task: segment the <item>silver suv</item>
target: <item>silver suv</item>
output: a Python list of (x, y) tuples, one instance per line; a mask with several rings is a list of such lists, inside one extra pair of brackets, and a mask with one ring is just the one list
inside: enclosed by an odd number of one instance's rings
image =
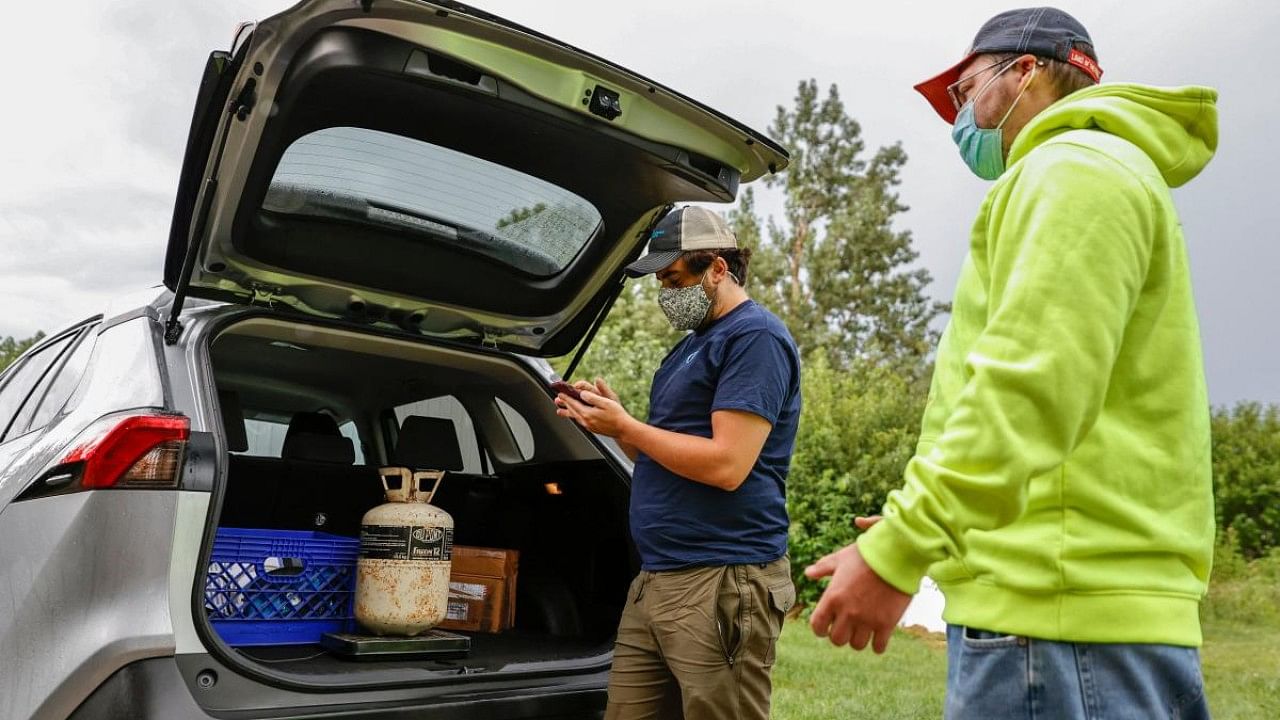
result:
[[(637, 561), (626, 530), (630, 465), (614, 446), (555, 417), (547, 358), (582, 353), (622, 287), (621, 267), (640, 253), (650, 227), (675, 201), (730, 202), (741, 184), (785, 167), (788, 155), (775, 142), (675, 92), (573, 47), (463, 5), (412, 0), (309, 0), (241, 31), (229, 52), (213, 52), (204, 70), (180, 178), (162, 287), (48, 338), (0, 377), (0, 718), (503, 718), (595, 716), (602, 710), (614, 630)], [(382, 501), (377, 469), (387, 464), (449, 471), (436, 502), (455, 517), (457, 544), (516, 549), (520, 553), (514, 626), (501, 633), (474, 633), (464, 657), (352, 662), (313, 644), (227, 642), (209, 586), (214, 539), (228, 527), (358, 536), (361, 514)]]

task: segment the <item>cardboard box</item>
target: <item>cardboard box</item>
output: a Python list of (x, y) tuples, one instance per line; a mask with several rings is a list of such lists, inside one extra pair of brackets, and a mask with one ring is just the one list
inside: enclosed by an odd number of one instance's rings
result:
[(452, 550), (452, 563), (446, 620), (437, 627), (449, 630), (495, 633), (511, 628), (514, 624), (516, 604), (516, 586), (518, 570), (518, 550), (483, 548), (455, 545)]

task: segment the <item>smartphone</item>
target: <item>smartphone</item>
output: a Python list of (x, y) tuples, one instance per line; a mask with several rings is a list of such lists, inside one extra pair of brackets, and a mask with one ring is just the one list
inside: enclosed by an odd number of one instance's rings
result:
[(554, 381), (549, 387), (556, 393), (562, 393), (570, 397), (579, 402), (585, 402), (583, 399), (579, 390), (565, 381)]

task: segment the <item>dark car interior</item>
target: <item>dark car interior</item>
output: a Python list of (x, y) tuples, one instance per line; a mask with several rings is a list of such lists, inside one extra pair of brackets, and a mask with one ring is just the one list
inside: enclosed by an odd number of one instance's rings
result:
[(519, 550), (515, 626), (498, 634), (474, 633), (468, 657), (446, 661), (425, 660), (354, 663), (326, 655), (315, 646), (238, 647), (240, 656), (313, 677), (333, 674), (336, 682), (357, 673), (407, 677), (442, 672), (501, 670), (511, 664), (597, 657), (608, 652), (636, 561), (627, 530), (628, 479), (579, 431), (557, 415), (542, 382), (507, 357), (444, 349), (419, 343), (261, 318), (243, 322), (222, 333), (212, 345), (211, 357), (229, 454), (218, 527), (311, 530), (358, 537), (362, 514), (385, 501), (378, 469), (388, 465), (447, 472), (433, 503), (454, 517), (456, 545)]

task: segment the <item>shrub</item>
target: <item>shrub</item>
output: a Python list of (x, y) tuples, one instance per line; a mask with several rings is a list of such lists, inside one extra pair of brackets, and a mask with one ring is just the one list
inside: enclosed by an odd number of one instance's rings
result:
[(1230, 529), (1221, 534), (1215, 548), (1214, 567), (1208, 593), (1201, 606), (1201, 618), (1206, 621), (1230, 622), (1248, 625), (1268, 625), (1280, 628), (1280, 548), (1272, 548), (1268, 554), (1257, 559), (1247, 560), (1241, 554), (1236, 533)]
[(843, 370), (832, 369), (821, 352), (814, 352), (802, 375), (804, 406), (787, 488), (788, 508), (791, 521), (790, 555), (800, 599), (814, 603), (820, 593), (819, 587), (803, 578), (803, 568), (826, 554), (852, 542), (858, 533), (853, 524), (854, 516), (878, 513), (887, 493), (901, 485), (903, 471), (916, 446), (926, 392), (890, 369), (866, 363)]
[(1240, 403), (1232, 409), (1219, 408), (1214, 411), (1212, 418), (1214, 491), (1218, 527), (1220, 531), (1232, 531), (1240, 552), (1247, 558), (1260, 558), (1280, 544), (1280, 407), (1273, 405), (1265, 407), (1257, 403)]

